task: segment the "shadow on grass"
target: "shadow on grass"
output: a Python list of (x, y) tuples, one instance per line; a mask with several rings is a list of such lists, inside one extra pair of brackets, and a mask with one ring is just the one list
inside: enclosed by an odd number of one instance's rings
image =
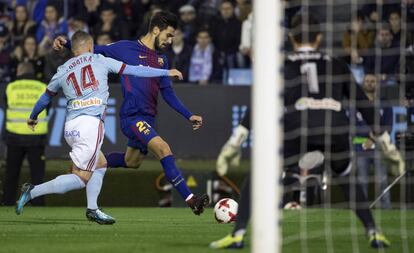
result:
[(91, 224), (93, 224), (84, 219), (61, 219), (51, 218), (49, 219), (42, 220), (36, 219), (14, 220), (0, 220), (0, 224), (7, 225), (7, 224), (14, 225), (20, 224), (23, 225), (31, 224), (36, 225), (82, 225), (87, 226)]

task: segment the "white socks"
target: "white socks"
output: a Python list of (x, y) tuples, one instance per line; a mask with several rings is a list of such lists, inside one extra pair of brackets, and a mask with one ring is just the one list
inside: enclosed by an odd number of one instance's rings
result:
[(244, 236), (246, 232), (246, 229), (240, 229), (236, 231), (235, 231), (233, 235), (234, 235), (234, 237), (240, 236)]
[(52, 180), (39, 185), (36, 185), (30, 192), (31, 199), (33, 199), (40, 196), (50, 194), (63, 194), (69, 191), (83, 188), (85, 187), (85, 183), (83, 182), (81, 178), (74, 174), (68, 174), (64, 175), (61, 175)]
[(97, 200), (100, 193), (103, 182), (103, 179), (106, 172), (106, 168), (98, 168), (94, 170), (94, 171), (86, 186), (87, 202), (87, 208), (90, 209), (94, 209), (92, 210), (98, 209)]
[[(30, 192), (31, 199), (41, 196), (49, 194), (63, 194), (69, 191), (74, 190), (81, 189), (85, 187), (85, 183), (75, 174), (68, 174), (64, 175), (61, 175), (52, 180), (39, 185), (36, 185)], [(87, 209), (98, 209), (97, 200), (100, 193), (103, 181), (104, 176), (106, 172), (106, 168), (101, 168), (94, 171), (86, 186), (87, 202)]]

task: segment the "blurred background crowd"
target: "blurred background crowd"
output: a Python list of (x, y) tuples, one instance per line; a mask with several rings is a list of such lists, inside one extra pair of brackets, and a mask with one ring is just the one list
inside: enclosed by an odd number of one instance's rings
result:
[[(179, 16), (180, 24), (172, 46), (167, 52), (171, 67), (180, 69), (184, 74), (185, 82), (203, 85), (211, 83), (222, 84), (238, 82), (232, 79), (232, 73), (236, 73), (237, 77), (250, 77), (249, 69), (251, 65), (250, 58), (252, 51), (252, 2), (248, 0), (22, 0), (4, 1), (0, 2), (0, 79), (4, 84), (15, 79), (18, 62), (31, 62), (35, 69), (37, 79), (46, 82), (50, 80), (57, 67), (71, 57), (69, 51), (55, 52), (51, 48), (54, 37), (64, 35), (70, 39), (76, 30), (83, 30), (93, 34), (96, 44), (102, 45), (124, 39), (135, 40), (145, 33), (151, 14), (161, 10), (169, 10)], [(414, 38), (413, 34), (414, 0), (392, 1), (370, 0), (360, 0), (353, 4), (348, 1), (331, 6), (314, 4), (310, 8), (312, 13), (317, 13), (328, 32), (324, 42), (326, 47), (333, 49), (334, 53), (343, 57), (349, 64), (360, 84), (366, 72), (381, 74), (380, 78), (383, 83), (395, 85), (398, 81), (398, 74), (413, 73)], [(289, 18), (302, 9), (301, 1), (285, 1), (285, 25), (289, 27)], [(401, 66), (401, 58), (405, 58), (406, 63)], [(251, 81), (239, 79), (242, 84)]]

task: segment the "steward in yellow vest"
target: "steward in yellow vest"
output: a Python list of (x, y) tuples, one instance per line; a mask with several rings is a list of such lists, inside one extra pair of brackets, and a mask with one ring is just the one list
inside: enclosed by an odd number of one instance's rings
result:
[[(39, 98), (45, 91), (47, 85), (35, 79), (33, 65), (30, 63), (19, 63), (17, 70), (17, 79), (7, 85), (5, 94), (6, 96), (6, 111), (5, 138), (7, 146), (6, 165), (6, 170), (3, 187), (3, 193), (2, 203), (5, 205), (13, 205), (15, 204), (20, 172), (23, 161), (27, 156), (30, 168), (31, 182), (38, 184), (43, 182), (45, 167), (45, 159), (44, 154), (48, 130), (47, 117), (47, 112), (45, 111), (39, 115), (39, 124), (34, 132), (27, 125), (27, 120), (29, 117), (32, 109)], [(31, 203), (37, 205), (43, 205), (43, 198)]]

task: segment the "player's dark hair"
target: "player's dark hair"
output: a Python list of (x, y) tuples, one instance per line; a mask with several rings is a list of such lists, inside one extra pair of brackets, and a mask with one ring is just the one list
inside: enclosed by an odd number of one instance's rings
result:
[(316, 42), (317, 37), (321, 32), (320, 33), (319, 21), (313, 16), (314, 15), (301, 13), (294, 16), (291, 21), (290, 29), (290, 33), (293, 38), (295, 42), (303, 44), (304, 43), (312, 43)]
[(78, 31), (73, 34), (72, 39), (72, 50), (76, 50), (83, 45), (88, 41), (93, 39), (91, 35), (88, 33), (81, 30)]
[(170, 26), (176, 29), (178, 24), (177, 17), (173, 14), (169, 12), (165, 11), (161, 11), (156, 13), (151, 17), (149, 24), (149, 31), (151, 31), (156, 27), (157, 27), (162, 31), (166, 29)]

